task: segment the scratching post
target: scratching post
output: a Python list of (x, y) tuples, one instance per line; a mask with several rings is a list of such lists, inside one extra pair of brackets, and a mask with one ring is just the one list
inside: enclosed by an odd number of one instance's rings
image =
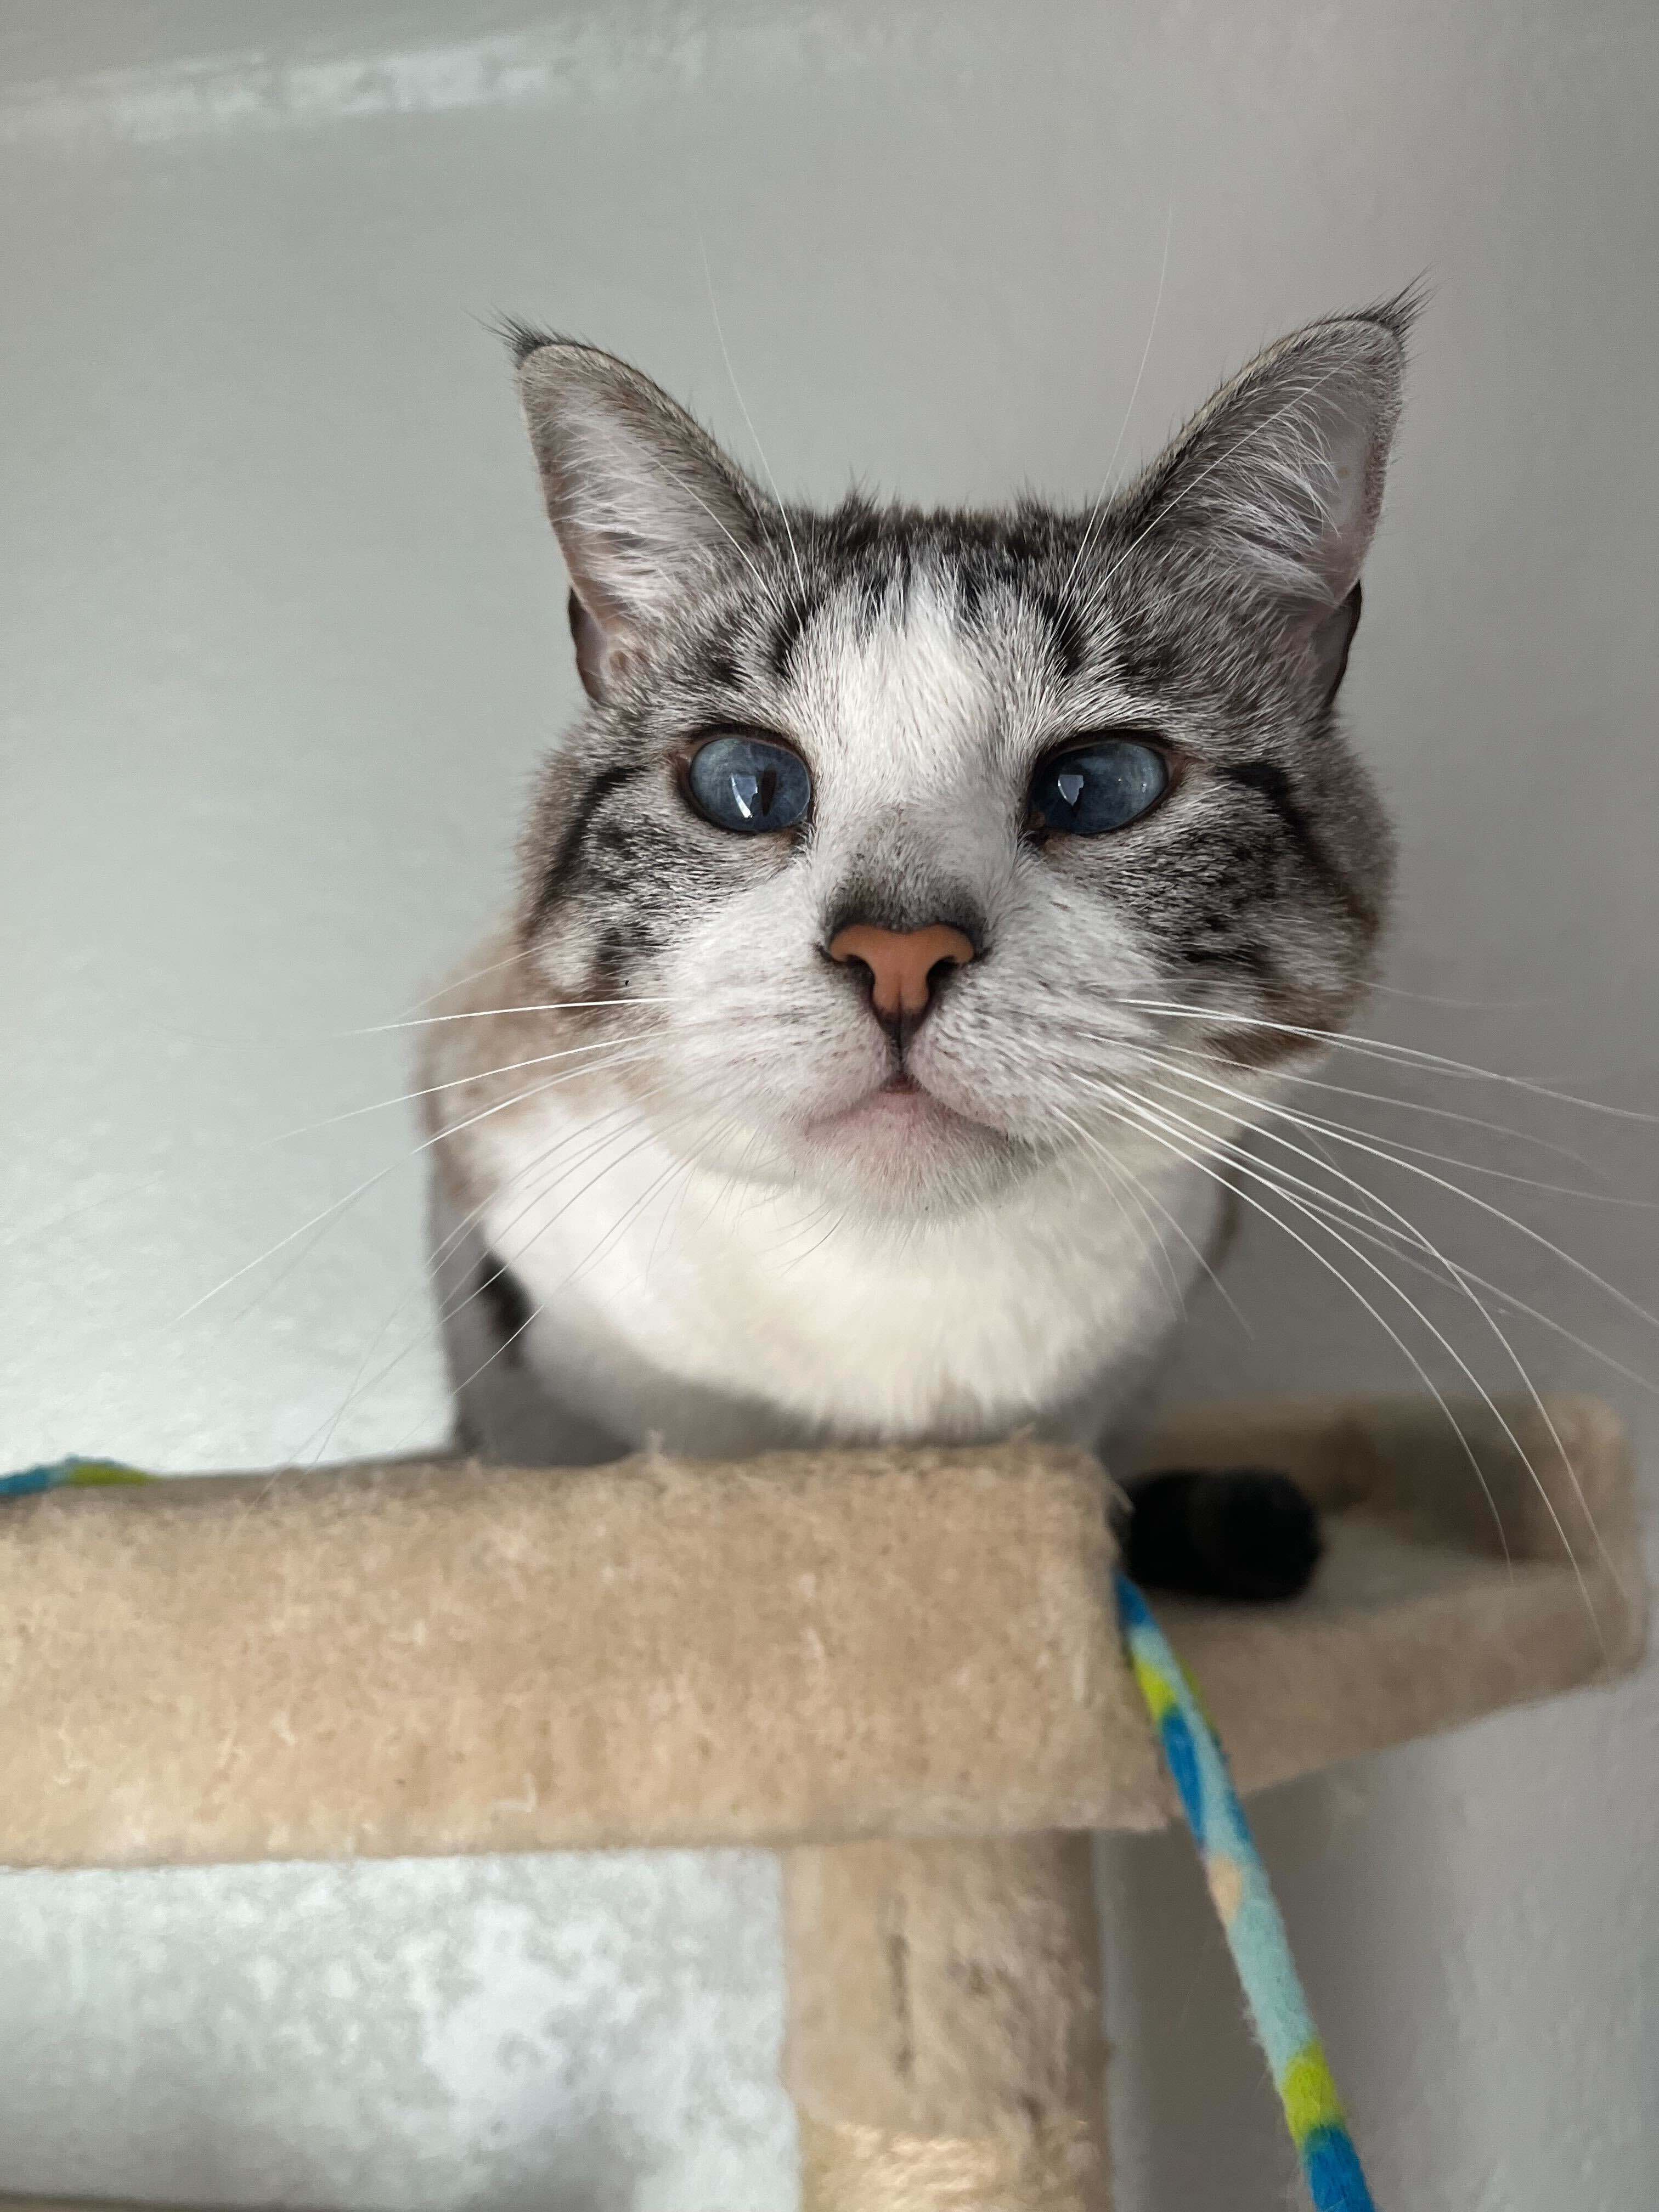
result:
[(1099, 1952), (1088, 1837), (1054, 1833), (975, 1842), (883, 1840), (795, 1850), (784, 1856), (785, 1930), (789, 2000), (785, 2077), (799, 2118), (803, 2212), (1109, 2212)]
[[(800, 2118), (805, 2212), (1109, 2212), (1099, 1993), (1087, 1832), (1162, 1826), (1174, 1807), (1117, 1635), (1103, 1470), (1085, 1453), (1022, 1441), (994, 1449), (786, 1454), (732, 1467), (647, 1459), (571, 1472), (428, 1462), (49, 1493), (0, 1502), (0, 1865), (56, 1868), (678, 1844), (769, 1844), (783, 1851), (790, 2002), (787, 2072)], [(1245, 1791), (1632, 1667), (1642, 1649), (1644, 1609), (1628, 1451), (1616, 1420), (1590, 1401), (1458, 1410), (1492, 1506), (1437, 1407), (1411, 1401), (1290, 1401), (1203, 1408), (1150, 1442), (1145, 1464), (1277, 1466), (1297, 1475), (1327, 1513), (1328, 1553), (1310, 1594), (1287, 1607), (1235, 1609), (1171, 1600), (1158, 1607), (1170, 1642), (1201, 1685)]]

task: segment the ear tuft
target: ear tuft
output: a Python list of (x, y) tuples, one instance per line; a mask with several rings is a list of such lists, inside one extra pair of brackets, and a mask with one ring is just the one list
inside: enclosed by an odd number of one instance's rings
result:
[(1413, 287), (1375, 307), (1314, 323), (1271, 347), (1222, 389), (1176, 438), (1129, 495), (1125, 519), (1138, 539), (1186, 544), (1220, 567), (1229, 580), (1249, 593), (1266, 598), (1301, 623), (1319, 624), (1354, 592), (1380, 514), (1385, 470), (1401, 405), (1407, 334), (1420, 305), (1420, 291)]
[(516, 368), (522, 367), (528, 356), (544, 347), (561, 343), (556, 336), (514, 317), (502, 316), (490, 327), (507, 347)]

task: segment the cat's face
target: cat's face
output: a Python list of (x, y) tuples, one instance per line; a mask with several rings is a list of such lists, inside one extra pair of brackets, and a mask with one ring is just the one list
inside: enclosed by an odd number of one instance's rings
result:
[(835, 1203), (909, 1212), (975, 1203), (1057, 1155), (1098, 1156), (1126, 1127), (1194, 1150), (1218, 1113), (1244, 1119), (1267, 1067), (1344, 1018), (1363, 983), (1388, 884), (1389, 841), (1370, 787), (1333, 719), (1399, 398), (1403, 309), (1317, 325), (1263, 357), (1218, 397), (1134, 488), (1098, 512), (931, 516), (853, 501), (829, 514), (777, 507), (647, 380), (592, 349), (522, 336), (520, 379), (548, 498), (573, 576), (572, 624), (590, 708), (550, 761), (526, 847), (521, 931), (553, 1000), (588, 1003), (581, 1022), (617, 1048), (617, 1074), (679, 1146), (745, 1176), (818, 1188)]

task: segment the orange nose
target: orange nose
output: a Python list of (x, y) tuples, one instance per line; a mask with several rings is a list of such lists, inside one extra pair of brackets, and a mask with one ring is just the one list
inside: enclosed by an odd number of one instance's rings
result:
[(870, 977), (872, 1003), (877, 1014), (888, 1021), (920, 1015), (927, 1006), (934, 974), (941, 968), (966, 965), (975, 959), (975, 948), (963, 931), (941, 923), (908, 932), (895, 932), (860, 922), (842, 928), (827, 948), (833, 961), (862, 966)]

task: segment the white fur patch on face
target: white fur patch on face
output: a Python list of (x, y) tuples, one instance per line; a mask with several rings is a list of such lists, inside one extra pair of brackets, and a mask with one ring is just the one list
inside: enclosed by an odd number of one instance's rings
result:
[(798, 657), (802, 738), (810, 749), (821, 781), (827, 836), (843, 847), (867, 838), (899, 814), (925, 809), (933, 827), (948, 832), (963, 819), (962, 798), (980, 781), (994, 732), (997, 700), (983, 668), (969, 651), (937, 582), (919, 580), (899, 606), (886, 607), (874, 621), (860, 620), (862, 610), (848, 597), (834, 602), (803, 636)]
[[(1062, 1073), (1052, 1027), (1103, 975), (1145, 994), (1158, 973), (1127, 914), (1032, 850), (1022, 836), (1027, 781), (1052, 709), (1039, 654), (1023, 654), (1016, 626), (994, 659), (961, 626), (942, 585), (921, 579), (874, 617), (851, 593), (825, 607), (801, 637), (779, 726), (807, 758), (816, 785), (811, 833), (797, 853), (690, 928), (667, 957), (669, 1084), (702, 1109), (696, 1139), (712, 1159), (763, 1179), (818, 1184), (839, 1197), (892, 1207), (974, 1202), (1102, 1120), (1098, 1100)], [(825, 957), (830, 924), (859, 919), (899, 929), (945, 923), (968, 931), (982, 956), (946, 979), (904, 1054), (902, 1070), (924, 1094), (908, 1103), (882, 1097), (901, 1064), (854, 976)]]

